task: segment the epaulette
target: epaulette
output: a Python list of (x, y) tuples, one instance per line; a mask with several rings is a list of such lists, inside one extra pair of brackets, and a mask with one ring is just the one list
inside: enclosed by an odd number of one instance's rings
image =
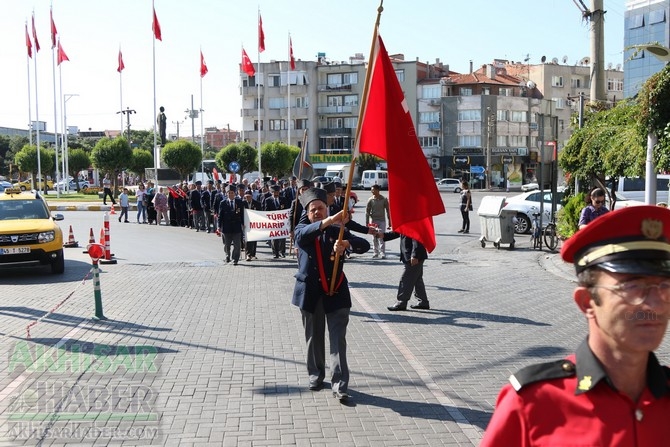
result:
[(575, 375), (575, 364), (571, 361), (563, 359), (555, 361), (527, 366), (523, 368), (516, 373), (510, 376), (509, 380), (513, 388), (518, 392), (525, 386), (540, 381), (569, 377)]

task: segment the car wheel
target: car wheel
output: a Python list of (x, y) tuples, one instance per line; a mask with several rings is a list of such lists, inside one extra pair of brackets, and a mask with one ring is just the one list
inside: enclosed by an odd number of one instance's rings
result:
[(56, 259), (52, 262), (51, 267), (51, 272), (54, 274), (63, 274), (64, 272), (65, 267), (64, 262), (64, 254), (62, 248), (57, 254), (57, 255)]
[(83, 185), (81, 188), (81, 190), (85, 190), (84, 191), (88, 189), (88, 186), (87, 185)]
[(454, 189), (454, 193), (461, 193), (462, 191), (463, 190), (459, 187), (457, 187)]
[(26, 191), (26, 187), (24, 186), (20, 186), (20, 190), (22, 191)]
[(525, 214), (519, 213), (516, 216), (517, 221), (515, 224), (515, 233), (522, 234), (526, 234), (530, 232), (531, 222), (529, 218)]

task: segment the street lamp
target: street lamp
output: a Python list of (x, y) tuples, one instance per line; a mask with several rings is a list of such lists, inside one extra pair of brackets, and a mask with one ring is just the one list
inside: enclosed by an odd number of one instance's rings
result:
[[(656, 174), (653, 159), (653, 150), (658, 141), (658, 135), (649, 128), (647, 136), (647, 148), (645, 168), (646, 172), (645, 181), (645, 204), (655, 204), (657, 197), (657, 189)], [(646, 44), (642, 45), (634, 45), (633, 48), (647, 51), (658, 59), (666, 63), (670, 61), (670, 49), (661, 45), (655, 44)]]
[(63, 111), (64, 141), (63, 150), (62, 169), (64, 177), (64, 187), (66, 191), (69, 191), (69, 174), (68, 139), (67, 116), (66, 106), (67, 102), (70, 98), (80, 95), (76, 94), (63, 94)]
[(491, 145), (491, 141), (493, 134), (492, 130), (496, 124), (496, 116), (492, 112), (490, 107), (486, 107), (487, 113), (486, 121), (487, 123), (487, 135), (486, 158), (486, 187), (489, 191), (491, 189), (492, 163)]

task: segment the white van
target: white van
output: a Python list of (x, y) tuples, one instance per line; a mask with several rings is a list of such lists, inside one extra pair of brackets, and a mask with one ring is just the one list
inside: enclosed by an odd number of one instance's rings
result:
[[(616, 194), (624, 197), (629, 200), (644, 201), (646, 187), (645, 185), (646, 179), (642, 177), (633, 178), (625, 177), (620, 177), (618, 183)], [(668, 194), (670, 186), (670, 175), (664, 174), (659, 174), (657, 177), (657, 202), (664, 202), (668, 203)], [(611, 183), (608, 183), (608, 192), (611, 191)]]
[(362, 176), (362, 185), (365, 190), (371, 187), (375, 184), (379, 185), (381, 189), (388, 189), (388, 172), (381, 170), (364, 170)]

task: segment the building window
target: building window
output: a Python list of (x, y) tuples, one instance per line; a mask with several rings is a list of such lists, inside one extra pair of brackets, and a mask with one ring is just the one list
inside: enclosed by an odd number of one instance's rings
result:
[(495, 143), (497, 147), (504, 147), (508, 146), (507, 140), (507, 136), (505, 135), (497, 135), (496, 137), (496, 141)]
[(563, 87), (563, 77), (561, 76), (552, 76), (552, 87)]
[(307, 129), (307, 119), (296, 119), (295, 122), (295, 129), (297, 129), (302, 130)]
[(527, 122), (527, 111), (511, 111), (511, 117), (510, 121), (515, 122)]
[(281, 97), (279, 98), (269, 98), (268, 103), (269, 108), (272, 109), (280, 109), (285, 107), (285, 98)]
[(515, 135), (511, 135), (507, 138), (509, 138), (509, 146), (514, 147), (527, 147), (527, 136)]
[(571, 81), (571, 88), (581, 88), (581, 79), (579, 78), (572, 78)]
[(421, 147), (440, 147), (440, 137), (434, 136), (430, 137), (419, 137), (419, 142)]
[[(257, 131), (259, 130), (259, 122), (258, 120), (254, 120), (254, 130)], [(263, 131), (263, 122), (261, 119), (260, 124), (260, 130)]]
[(332, 129), (338, 129), (343, 128), (343, 118), (328, 118), (327, 121), (327, 128)]
[(342, 106), (343, 98), (342, 96), (328, 96), (327, 99), (327, 106), (330, 107), (337, 107)]
[(404, 70), (400, 69), (396, 69), (395, 71), (398, 81), (402, 83), (405, 79), (404, 72)]
[(481, 110), (479, 109), (471, 109), (469, 110), (459, 110), (458, 113), (458, 121), (481, 121)]
[(512, 96), (512, 89), (510, 88), (506, 88), (502, 87), (500, 88), (499, 89), (499, 96), (508, 96), (506, 97)]
[(352, 73), (346, 73), (342, 74), (343, 83), (346, 84), (357, 84), (358, 82), (358, 73), (354, 72)]
[(358, 117), (347, 117), (345, 118), (344, 119), (344, 128), (352, 129), (356, 129), (358, 120)]
[(280, 119), (273, 119), (269, 120), (269, 130), (284, 130), (286, 129), (285, 122), (284, 120)]
[(349, 152), (352, 147), (352, 138), (345, 136), (325, 136), (319, 138), (319, 145), (321, 151), (330, 152)]
[(459, 147), (481, 147), (481, 135), (462, 135), (458, 137)]
[(482, 95), (489, 95), (491, 94), (491, 90), (490, 87), (484, 87), (482, 90)]
[(440, 120), (440, 113), (438, 112), (420, 112), (419, 115), (419, 123), (430, 123), (439, 122)]
[(660, 9), (658, 10), (650, 11), (649, 16), (649, 25), (653, 24), (665, 22), (665, 9)]
[(643, 14), (640, 14), (629, 17), (629, 29), (633, 29), (640, 28), (644, 27), (644, 16)]
[(295, 99), (295, 103), (297, 108), (308, 108), (308, 98), (306, 97), (296, 97)]
[(264, 107), (264, 105), (263, 98), (260, 98), (260, 100), (258, 97), (254, 98), (254, 108), (257, 109), (263, 109)]
[(496, 120), (499, 121), (509, 121), (509, 110), (497, 110), (496, 113)]
[(607, 82), (607, 87), (608, 91), (623, 91), (623, 80), (619, 79), (608, 79)]
[(348, 95), (344, 96), (344, 105), (347, 106), (358, 106), (358, 95)]
[(423, 99), (431, 99), (440, 98), (441, 96), (441, 91), (440, 86), (434, 85), (425, 85), (427, 86), (422, 86), (422, 94), (421, 94)]
[(268, 77), (268, 82), (269, 87), (280, 87), (281, 83), (281, 76), (278, 74), (269, 74)]
[(459, 90), (460, 96), (472, 96), (473, 94), (473, 89), (469, 87), (461, 87)]
[(245, 77), (243, 77), (243, 87), (254, 87), (256, 86), (255, 81), (255, 76), (251, 76), (245, 75)]
[(564, 102), (565, 100), (562, 98), (552, 98), (552, 102), (553, 100), (555, 103), (556, 109), (563, 109), (565, 105)]

